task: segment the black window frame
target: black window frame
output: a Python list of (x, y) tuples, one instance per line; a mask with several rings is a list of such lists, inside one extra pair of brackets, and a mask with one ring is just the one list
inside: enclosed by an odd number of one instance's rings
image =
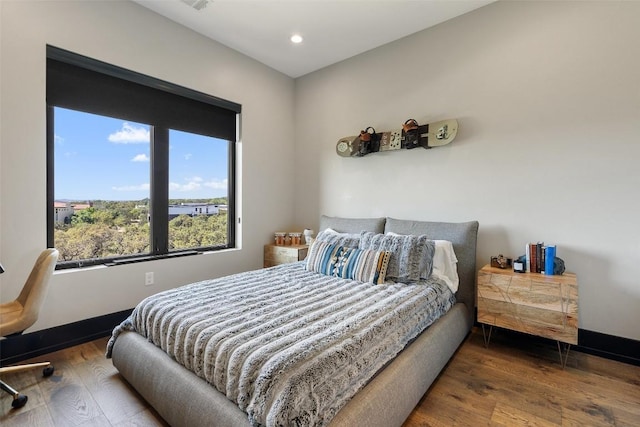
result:
[[(150, 206), (151, 223), (150, 232), (150, 253), (123, 255), (107, 258), (67, 261), (58, 262), (56, 269), (73, 268), (100, 264), (113, 265), (195, 254), (236, 247), (236, 227), (239, 222), (236, 210), (236, 146), (238, 139), (238, 125), (242, 105), (58, 48), (47, 44), (47, 97), (46, 101), (47, 131), (47, 247), (54, 247), (54, 225), (55, 171), (54, 167), (55, 107), (59, 107), (126, 120), (147, 123), (151, 125)], [(169, 218), (168, 214), (169, 196), (169, 131), (173, 129), (228, 140), (227, 245), (214, 246), (169, 251)]]

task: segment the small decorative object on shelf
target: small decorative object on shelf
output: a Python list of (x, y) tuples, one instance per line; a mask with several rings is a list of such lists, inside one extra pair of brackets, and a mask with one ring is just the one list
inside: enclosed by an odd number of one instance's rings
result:
[(304, 239), (304, 243), (308, 245), (309, 245), (312, 243), (313, 239), (313, 235), (314, 231), (310, 229), (306, 229), (303, 231)]
[(520, 259), (523, 257), (517, 259), (517, 260), (513, 262), (513, 271), (517, 273), (526, 273), (526, 268), (525, 261)]
[(289, 235), (291, 239), (291, 243), (290, 244), (295, 246), (301, 244), (301, 239), (302, 233), (298, 232), (290, 232)]
[(497, 268), (506, 269), (512, 266), (512, 260), (513, 259), (504, 257), (501, 253), (497, 256), (492, 256), (490, 262), (491, 260), (490, 265), (493, 267)]
[(285, 245), (285, 240), (287, 236), (287, 233), (285, 232), (276, 232), (274, 233), (275, 237), (275, 245), (281, 246)]
[(297, 246), (302, 244), (302, 238), (303, 232), (274, 232), (274, 244), (277, 246)]

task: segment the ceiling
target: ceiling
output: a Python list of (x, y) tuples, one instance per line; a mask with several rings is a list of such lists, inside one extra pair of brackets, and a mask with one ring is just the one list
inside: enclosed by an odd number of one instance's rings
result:
[[(293, 78), (298, 77), (419, 31), (491, 3), (496, 0), (133, 0), (139, 4), (191, 29), (261, 62)], [(299, 44), (293, 44), (289, 38), (294, 34), (300, 34), (305, 40)]]

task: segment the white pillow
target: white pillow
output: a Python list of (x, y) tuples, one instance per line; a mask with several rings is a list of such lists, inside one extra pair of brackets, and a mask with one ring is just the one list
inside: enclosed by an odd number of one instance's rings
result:
[[(433, 240), (435, 243), (435, 252), (433, 258), (433, 267), (432, 274), (444, 281), (454, 294), (457, 291), (459, 284), (459, 277), (457, 271), (457, 263), (458, 261), (454, 251), (452, 242), (444, 240)], [(394, 235), (398, 235), (397, 233), (391, 232), (387, 232), (387, 234)]]
[(436, 249), (433, 260), (433, 271), (432, 275), (435, 275), (443, 280), (454, 293), (457, 291), (459, 284), (459, 277), (457, 271), (457, 263), (458, 261), (454, 251), (452, 242), (444, 240), (434, 240)]

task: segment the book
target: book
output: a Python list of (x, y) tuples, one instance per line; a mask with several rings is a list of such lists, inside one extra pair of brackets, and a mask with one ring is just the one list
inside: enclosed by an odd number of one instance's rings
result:
[(544, 246), (544, 242), (537, 242), (536, 245), (537, 258), (536, 261), (537, 262), (536, 267), (536, 273), (540, 273), (544, 271), (544, 260), (543, 262), (544, 254), (543, 248)]
[(549, 245), (545, 247), (545, 254), (544, 273), (547, 275), (554, 275), (554, 265), (556, 250), (556, 245)]
[(545, 270), (545, 247), (544, 242), (539, 242), (535, 243), (531, 243), (527, 244), (525, 248), (525, 252), (526, 264), (527, 272), (538, 273), (544, 274)]
[(530, 272), (535, 273), (537, 272), (537, 248), (535, 243), (530, 243), (529, 245), (530, 259)]

